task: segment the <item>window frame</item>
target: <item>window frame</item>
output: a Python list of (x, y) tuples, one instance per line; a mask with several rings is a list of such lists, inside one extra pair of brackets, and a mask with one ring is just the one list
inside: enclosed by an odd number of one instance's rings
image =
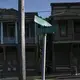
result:
[[(36, 35), (32, 36), (32, 29), (31, 29), (33, 26), (31, 26), (35, 24), (32, 22), (26, 22), (25, 27), (25, 29), (26, 37), (30, 38), (35, 37), (35, 36)], [(26, 33), (27, 29), (29, 30), (28, 33), (29, 32), (27, 36), (27, 31)], [(35, 35), (35, 30), (34, 33)], [(34, 27), (34, 28), (35, 28), (36, 27)]]
[[(62, 21), (58, 21), (59, 25), (59, 27), (60, 37), (67, 37), (68, 35), (68, 24), (67, 20), (60, 20)], [(66, 33), (62, 34), (62, 30), (60, 29), (62, 29), (61, 25), (65, 25), (64, 29), (65, 27), (65, 31), (64, 32)]]
[(80, 21), (76, 20), (75, 22), (74, 20), (74, 33), (80, 34), (80, 31), (76, 31), (79, 29), (80, 29), (80, 28), (77, 27), (80, 27), (79, 24), (80, 26)]
[[(5, 26), (7, 30), (6, 31), (6, 36), (4, 32), (3, 33), (4, 37), (15, 37), (15, 22), (10, 22), (4, 23), (6, 22), (2, 23), (6, 25), (4, 26), (3, 24), (3, 30), (5, 30)], [(11, 36), (10, 31), (10, 29), (8, 28), (13, 27), (14, 29), (14, 36)], [(14, 24), (13, 25), (13, 26), (10, 25)]]
[[(25, 36), (29, 38), (31, 37), (30, 34), (31, 34), (30, 31), (31, 33), (30, 28), (30, 23), (26, 23), (25, 26), (25, 34), (26, 32)], [(27, 33), (28, 31), (28, 35)]]

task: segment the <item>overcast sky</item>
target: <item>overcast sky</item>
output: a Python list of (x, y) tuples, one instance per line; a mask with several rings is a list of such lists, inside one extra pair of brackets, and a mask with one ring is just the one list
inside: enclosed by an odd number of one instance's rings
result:
[[(80, 2), (80, 0), (25, 0), (25, 10), (26, 12), (30, 12), (43, 11), (50, 11), (50, 3), (59, 2), (76, 2), (74, 1), (79, 2)], [(18, 0), (0, 0), (0, 8), (13, 8), (18, 9)], [(39, 15), (43, 16), (43, 17), (51, 15), (50, 14), (50, 12), (39, 12)]]

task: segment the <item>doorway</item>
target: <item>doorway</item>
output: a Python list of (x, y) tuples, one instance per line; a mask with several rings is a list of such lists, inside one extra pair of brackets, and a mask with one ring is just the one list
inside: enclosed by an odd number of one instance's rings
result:
[(2, 73), (4, 73), (4, 69), (5, 57), (5, 52), (4, 54), (3, 49), (4, 48), (0, 47), (0, 78), (2, 78), (4, 74)]
[(58, 44), (55, 44), (54, 47), (55, 55), (55, 59), (56, 73), (60, 74), (58, 73), (64, 73), (69, 74), (70, 72), (70, 44), (66, 43), (62, 43)]
[(75, 65), (77, 69), (77, 73), (80, 73), (80, 43), (75, 43), (73, 44), (72, 45), (72, 54), (73, 54), (72, 58), (73, 56), (72, 60), (73, 62), (72, 63), (73, 67)]
[(18, 68), (17, 55), (17, 48), (15, 47), (10, 47), (12, 46), (8, 47), (4, 46), (6, 47), (0, 47), (0, 78), (9, 77), (17, 76), (18, 74), (17, 68)]

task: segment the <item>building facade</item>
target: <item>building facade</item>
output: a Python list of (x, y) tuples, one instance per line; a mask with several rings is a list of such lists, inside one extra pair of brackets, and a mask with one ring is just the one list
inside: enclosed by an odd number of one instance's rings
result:
[[(56, 28), (56, 32), (51, 34), (47, 34), (47, 50), (46, 73), (52, 73), (52, 74), (56, 73), (60, 74), (61, 73), (70, 73), (74, 71), (75, 70), (78, 74), (80, 71), (80, 34), (80, 3), (51, 3), (51, 15), (49, 19), (50, 23)], [(13, 9), (0, 9), (0, 77), (10, 77), (17, 76), (19, 75), (20, 63), (20, 57), (21, 57), (19, 53), (19, 33), (20, 35), (19, 27), (20, 29), (18, 22), (18, 11)], [(39, 40), (38, 40), (41, 35), (37, 37), (38, 32), (37, 30), (37, 26), (41, 26), (34, 23), (34, 16), (39, 14), (36, 13), (34, 12), (32, 13), (25, 13), (25, 25), (26, 49), (26, 69), (27, 75), (38, 75), (38, 72), (41, 72), (41, 55), (42, 53), (40, 47), (44, 46), (41, 39), (41, 43), (38, 43)]]
[(70, 71), (73, 71), (73, 67), (78, 74), (80, 71), (80, 36), (79, 38), (80, 34), (80, 3), (78, 2), (76, 3), (51, 3), (51, 22), (54, 28), (55, 27), (56, 27), (56, 31), (53, 35), (53, 39), (52, 44), (53, 44), (52, 49), (52, 66), (53, 72), (60, 73), (58, 72), (62, 73), (64, 72), (66, 73), (70, 73)]
[[(13, 9), (0, 9), (0, 77), (5, 77), (18, 76), (19, 74), (19, 70), (20, 56), (18, 47), (19, 43), (19, 41), (18, 43), (19, 39), (18, 35), (20, 34), (19, 32), (18, 17), (18, 11)], [(36, 31), (36, 27), (34, 21), (34, 16), (38, 14), (34, 12), (32, 13), (25, 13), (25, 29), (26, 45), (26, 69), (27, 75), (31, 75), (35, 73), (33, 72), (36, 72), (37, 56), (38, 56), (37, 51), (37, 40)]]

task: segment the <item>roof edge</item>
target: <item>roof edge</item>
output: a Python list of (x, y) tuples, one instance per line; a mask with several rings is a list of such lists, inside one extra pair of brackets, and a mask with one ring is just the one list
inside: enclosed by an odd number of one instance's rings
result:
[(49, 5), (54, 6), (52, 5), (57, 6), (64, 6), (67, 5), (65, 6), (70, 5), (79, 5), (80, 7), (80, 2), (58, 2), (56, 3), (52, 3)]

